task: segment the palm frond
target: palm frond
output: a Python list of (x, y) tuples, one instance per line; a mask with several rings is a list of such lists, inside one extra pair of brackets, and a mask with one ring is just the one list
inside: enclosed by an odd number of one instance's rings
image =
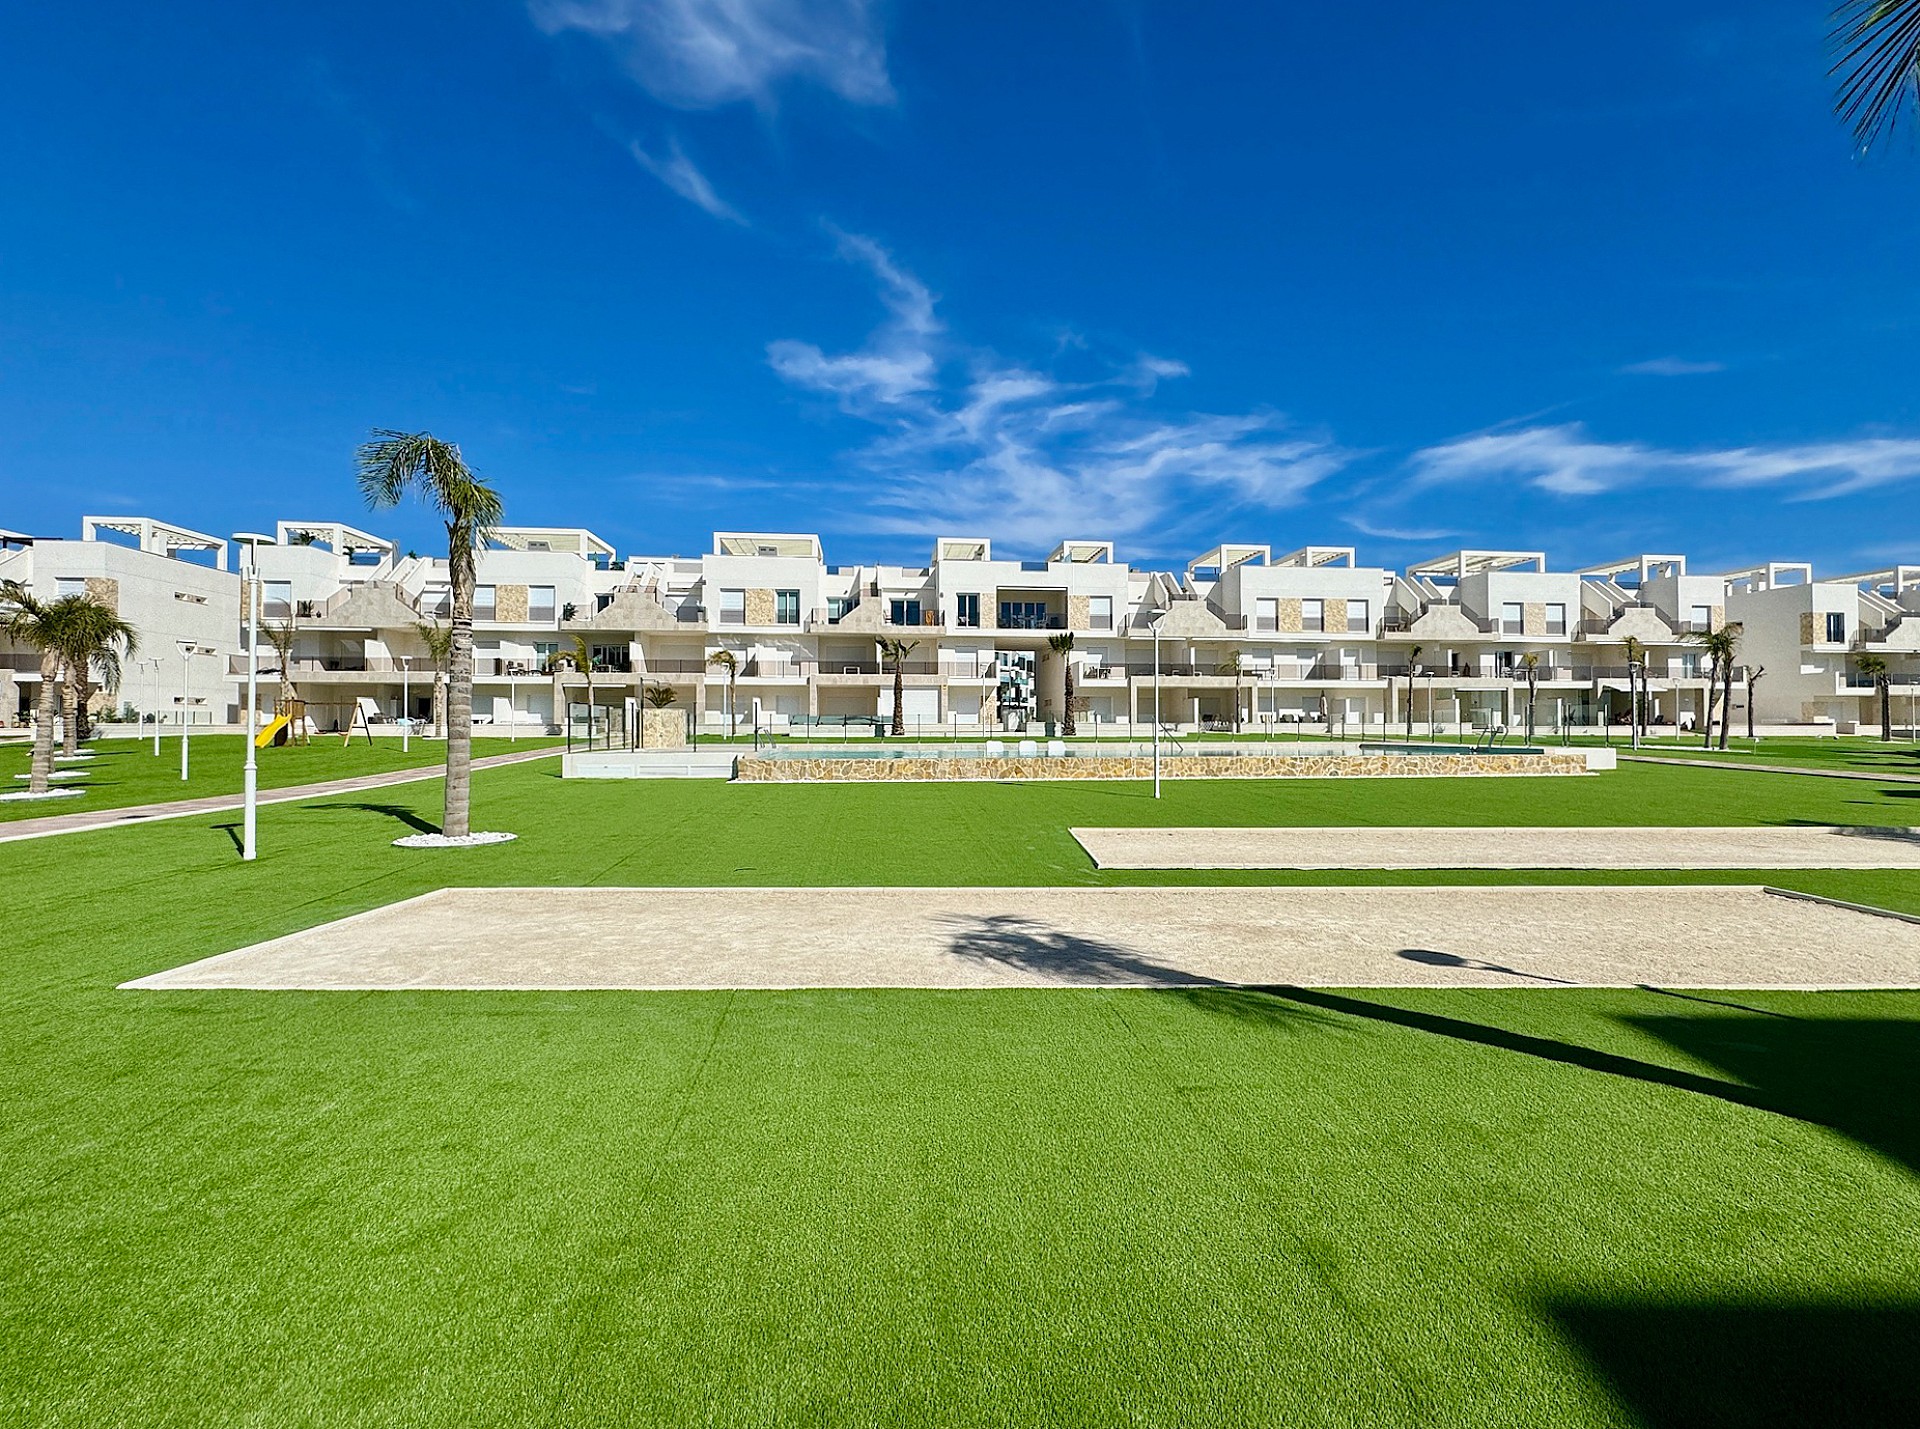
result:
[(1920, 103), (1920, 0), (1843, 0), (1832, 12), (1829, 40), (1837, 56), (1829, 74), (1838, 80), (1835, 111), (1853, 129), (1858, 147), (1864, 151), (1896, 127), (1902, 114)]

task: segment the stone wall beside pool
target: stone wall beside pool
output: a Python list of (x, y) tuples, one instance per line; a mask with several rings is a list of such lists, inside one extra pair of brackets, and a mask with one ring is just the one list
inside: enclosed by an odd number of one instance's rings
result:
[[(909, 781), (1128, 780), (1152, 778), (1151, 757), (1078, 755), (1065, 757), (1020, 756), (957, 758), (910, 756), (877, 758), (781, 757), (742, 755), (735, 763), (735, 779), (744, 782), (898, 782)], [(1576, 775), (1590, 772), (1589, 752), (1574, 749), (1525, 754), (1507, 753), (1378, 755), (1274, 755), (1164, 756), (1160, 762), (1164, 778), (1232, 778), (1475, 777)]]

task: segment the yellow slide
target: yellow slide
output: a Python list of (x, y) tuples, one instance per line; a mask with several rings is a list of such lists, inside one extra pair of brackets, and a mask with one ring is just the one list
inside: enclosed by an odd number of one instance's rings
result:
[(289, 721), (285, 715), (278, 715), (260, 731), (254, 740), (257, 748), (267, 748), (283, 730), (287, 728)]

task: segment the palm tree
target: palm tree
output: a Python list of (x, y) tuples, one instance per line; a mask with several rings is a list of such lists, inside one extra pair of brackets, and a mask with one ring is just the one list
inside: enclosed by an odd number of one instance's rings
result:
[[(1061, 726), (1064, 737), (1073, 737), (1077, 734), (1074, 710), (1074, 683), (1071, 656), (1075, 643), (1075, 633), (1068, 631), (1049, 636), (1047, 642), (1050, 651), (1062, 661), (1064, 681), (1064, 714)], [(1233, 667), (1236, 678), (1235, 704), (1237, 724), (1238, 702), (1237, 680), (1239, 668), (1237, 657)]]
[(452, 630), (436, 621), (416, 622), (414, 629), (426, 648), (433, 671), (431, 718), (435, 737), (446, 738), (446, 691), (451, 658)]
[(476, 576), (476, 551), (503, 519), (500, 495), (469, 470), (457, 445), (443, 442), (428, 434), (376, 429), (357, 452), (358, 483), (370, 507), (392, 507), (412, 488), (443, 518), (447, 529), (452, 618), (443, 835), (457, 839), (470, 834), (473, 644), (473, 605)]
[(1747, 736), (1750, 741), (1755, 739), (1755, 688), (1758, 681), (1765, 673), (1765, 666), (1757, 666), (1748, 668), (1745, 681), (1747, 693)]
[(654, 709), (667, 709), (677, 702), (677, 693), (671, 685), (659, 683), (645, 686), (643, 694), (647, 705)]
[(1519, 663), (1528, 690), (1526, 712), (1526, 740), (1530, 744), (1534, 741), (1536, 722), (1535, 717), (1540, 658), (1538, 653), (1529, 651), (1521, 657)]
[(737, 736), (737, 717), (736, 684), (739, 667), (739, 660), (735, 653), (729, 650), (722, 649), (710, 653), (706, 660), (708, 666), (717, 667), (723, 670), (726, 678), (727, 710), (730, 738)]
[(65, 753), (74, 754), (86, 733), (87, 711), (95, 671), (100, 672), (102, 686), (110, 692), (117, 691), (120, 682), (122, 657), (130, 657), (138, 647), (137, 632), (116, 611), (89, 595), (62, 597), (51, 604), (56, 622), (56, 637), (66, 676), (69, 698), (69, 717), (65, 731)]
[(1722, 731), (1721, 748), (1726, 748), (1725, 731), (1730, 718), (1732, 671), (1742, 626), (1735, 624), (1723, 624), (1718, 630), (1690, 634), (1688, 639), (1707, 653), (1710, 659), (1707, 694), (1706, 727), (1703, 736), (1703, 748), (1711, 747), (1713, 739), (1713, 713), (1716, 701), (1716, 692), (1724, 689), (1725, 697), (1721, 705)]
[(35, 705), (34, 724), (35, 735), (29, 775), (29, 793), (37, 795), (48, 794), (54, 759), (54, 728), (61, 669), (59, 616), (51, 605), (41, 602), (17, 581), (0, 582), (0, 632), (11, 640), (38, 650), (40, 657), (40, 683)]
[(891, 663), (894, 677), (893, 704), (890, 733), (895, 737), (905, 737), (904, 705), (904, 665), (907, 657), (917, 646), (917, 642), (886, 636), (877, 642), (884, 662)]
[(1879, 697), (1883, 741), (1892, 741), (1892, 729), (1888, 664), (1884, 657), (1873, 653), (1866, 653), (1857, 657), (1856, 666), (1860, 674), (1868, 678)]
[(1831, 14), (1830, 40), (1838, 56), (1830, 74), (1839, 79), (1836, 112), (1853, 128), (1859, 147), (1864, 151), (1895, 126), (1903, 111), (1911, 110), (1920, 95), (1920, 0), (1840, 0)]
[(588, 722), (587, 734), (589, 746), (593, 737), (593, 728), (595, 704), (594, 695), (594, 665), (589, 644), (584, 636), (576, 634), (572, 636), (573, 648), (567, 658), (577, 672), (584, 674), (587, 688)]
[(1637, 750), (1641, 746), (1641, 727), (1640, 720), (1641, 704), (1639, 692), (1636, 687), (1636, 680), (1643, 678), (1645, 655), (1645, 648), (1637, 638), (1629, 635), (1624, 642), (1624, 655), (1627, 662), (1629, 689), (1631, 747)]
[(298, 697), (292, 677), (296, 628), (291, 620), (264, 625), (263, 633), (272, 647), (279, 662), (279, 706), (287, 711), (287, 717), (291, 720), (291, 705)]
[[(1416, 644), (1410, 648), (1408, 658), (1406, 712), (1406, 738), (1410, 743), (1413, 738), (1415, 681), (1418, 661), (1424, 647)], [(1430, 707), (1429, 711), (1430, 737), (1432, 732), (1432, 712)], [(1428, 690), (1431, 696), (1431, 685)]]

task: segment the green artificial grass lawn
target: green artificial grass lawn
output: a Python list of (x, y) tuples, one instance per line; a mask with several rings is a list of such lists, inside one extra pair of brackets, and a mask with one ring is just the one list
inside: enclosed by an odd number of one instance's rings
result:
[[(190, 736), (189, 780), (180, 780), (180, 738), (163, 736), (157, 757), (151, 740), (100, 740), (89, 744), (93, 760), (56, 764), (56, 770), (83, 770), (83, 777), (55, 779), (54, 786), (85, 789), (83, 798), (0, 803), (0, 822), (99, 809), (239, 793), (245, 750), (241, 735), (205, 734)], [(272, 789), (444, 763), (444, 745), (439, 741), (414, 738), (404, 753), (398, 738), (358, 739), (347, 745), (337, 736), (316, 736), (310, 744), (260, 749), (256, 758), (259, 788)], [(31, 745), (11, 743), (0, 748), (0, 791), (24, 789), (31, 758)], [(475, 740), (475, 757), (559, 744), (558, 738), (540, 738), (515, 741)]]
[[(1090, 884), (1164, 880), (1096, 873), (1064, 830), (1082, 823), (1905, 822), (1905, 791), (1852, 782), (1642, 766), (1590, 779), (1170, 784), (1157, 805), (1139, 785), (731, 786), (709, 781), (566, 784), (542, 764), (480, 774), (475, 826), (515, 829), (519, 842), (450, 856), (402, 852), (388, 841), (437, 813), (437, 782), (263, 809), (261, 862), (234, 859), (229, 815), (0, 846), (0, 879), (14, 908), (0, 980), (0, 1423), (69, 1425), (984, 1424), (1652, 1424), (1892, 1422), (1911, 1415), (1920, 1324), (1920, 997), (1904, 994), (1676, 994), (1651, 990), (131, 994), (117, 982), (441, 884)], [(1764, 880), (1920, 911), (1920, 874), (1808, 873)], [(1315, 882), (1568, 882), (1570, 877), (1411, 874)]]

